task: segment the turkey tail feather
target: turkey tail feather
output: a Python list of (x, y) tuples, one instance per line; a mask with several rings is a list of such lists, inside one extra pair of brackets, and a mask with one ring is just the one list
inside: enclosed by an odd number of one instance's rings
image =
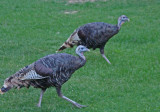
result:
[(33, 69), (34, 69), (34, 63), (30, 65), (23, 68), (11, 76), (7, 78), (4, 82), (4, 85), (8, 86), (12, 88), (14, 87), (19, 89), (23, 87), (25, 87), (29, 88), (30, 86), (30, 82), (26, 80), (21, 80), (27, 72), (28, 72)]
[(80, 39), (76, 30), (70, 35), (70, 36), (64, 44), (63, 42), (63, 45), (59, 48), (57, 52), (60, 51), (61, 51), (67, 48), (71, 48), (75, 45), (77, 45), (80, 40)]
[(72, 46), (73, 48), (73, 46), (66, 42), (64, 43), (63, 44), (60, 48), (59, 48), (57, 52), (61, 51), (67, 48), (70, 48)]

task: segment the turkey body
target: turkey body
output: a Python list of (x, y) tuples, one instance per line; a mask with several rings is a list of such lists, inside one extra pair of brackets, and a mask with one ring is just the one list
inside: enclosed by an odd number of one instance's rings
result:
[[(47, 88), (52, 87), (50, 86), (58, 87), (62, 86), (71, 76), (74, 72), (85, 64), (86, 60), (83, 60), (82, 58), (74, 56), (69, 54), (64, 53), (60, 53), (58, 54), (54, 54), (46, 56), (42, 58), (28, 66), (24, 67), (18, 74), (23, 74), (23, 76), (21, 76), (24, 81), (28, 81), (30, 85), (36, 88), (46, 89)], [(37, 74), (41, 76), (41, 78), (39, 79), (32, 78), (33, 75), (34, 77), (34, 74)], [(26, 75), (29, 75), (29, 77), (26, 77)], [(33, 71), (35, 72), (30, 72)]]
[(83, 26), (79, 27), (76, 31), (77, 32), (80, 39), (80, 40), (77, 45), (83, 45), (87, 47), (88, 48), (92, 48), (94, 49), (99, 48), (103, 48), (108, 40), (113, 36), (119, 32), (117, 25), (112, 25), (107, 23), (101, 22), (93, 22), (95, 23), (90, 23), (86, 24)]

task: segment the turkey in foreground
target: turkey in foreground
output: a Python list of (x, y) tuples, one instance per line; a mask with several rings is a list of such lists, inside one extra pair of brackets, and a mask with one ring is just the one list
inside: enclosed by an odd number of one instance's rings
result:
[(96, 48), (100, 48), (100, 52), (103, 58), (110, 64), (111, 64), (110, 62), (104, 54), (104, 48), (107, 41), (113, 36), (118, 33), (121, 27), (121, 25), (127, 21), (129, 21), (128, 17), (124, 15), (123, 15), (118, 18), (118, 23), (117, 25), (107, 24), (109, 23), (99, 22), (89, 23), (82, 26), (75, 30), (70, 36), (64, 44), (60, 47), (58, 51), (60, 51), (66, 48), (69, 48), (74, 46), (75, 45), (83, 45), (90, 49), (91, 48), (93, 48), (94, 51)]
[(1, 95), (2, 94), (14, 87), (17, 88), (27, 87), (28, 89), (31, 85), (32, 86), (36, 88), (41, 88), (41, 92), (39, 102), (37, 106), (40, 108), (43, 95), (47, 88), (51, 87), (51, 86), (56, 88), (56, 89), (58, 96), (70, 102), (74, 105), (79, 108), (87, 106), (81, 105), (70, 99), (61, 94), (61, 87), (71, 76), (75, 71), (85, 65), (86, 61), (85, 56), (84, 57), (83, 53), (90, 50), (81, 45), (76, 48), (76, 53), (80, 56), (74, 56), (69, 54), (63, 53), (52, 54), (44, 57), (33, 63), (25, 67), (11, 76), (7, 78), (4, 82), (4, 84), (0, 91)]

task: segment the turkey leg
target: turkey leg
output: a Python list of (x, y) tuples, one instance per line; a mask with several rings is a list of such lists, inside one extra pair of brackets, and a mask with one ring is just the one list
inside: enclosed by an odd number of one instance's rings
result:
[(58, 87), (56, 88), (58, 96), (70, 102), (74, 105), (79, 108), (86, 107), (88, 106), (78, 104), (78, 103), (68, 98), (61, 93), (61, 87)]
[(38, 101), (37, 107), (41, 107), (41, 103), (43, 95), (46, 90), (47, 89), (42, 89), (40, 94), (39, 103)]
[(110, 64), (111, 64), (109, 60), (107, 58), (104, 53), (104, 47), (102, 47), (101, 49), (100, 47), (100, 52), (103, 58)]

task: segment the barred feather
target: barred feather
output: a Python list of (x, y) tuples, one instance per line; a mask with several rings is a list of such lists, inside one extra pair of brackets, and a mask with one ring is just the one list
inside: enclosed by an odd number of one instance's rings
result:
[(71, 48), (75, 45), (79, 45), (78, 44), (80, 40), (80, 39), (76, 30), (75, 30), (66, 41), (67, 42), (64, 42), (60, 48), (59, 48), (57, 52), (63, 50), (67, 48)]
[(28, 71), (29, 71), (34, 68), (34, 64), (35, 63), (31, 64), (30, 65), (25, 67), (21, 69), (17, 72), (11, 76), (7, 78), (4, 82), (4, 85), (12, 88), (14, 87), (17, 88), (25, 87), (29, 88), (30, 86), (30, 82), (26, 80), (21, 80), (23, 76), (24, 78), (24, 75), (28, 73)]
[(43, 77), (36, 73), (35, 70), (31, 70), (25, 74), (23, 78), (20, 79), (23, 80), (32, 80), (35, 79), (33, 80), (38, 79), (43, 79), (48, 77)]

